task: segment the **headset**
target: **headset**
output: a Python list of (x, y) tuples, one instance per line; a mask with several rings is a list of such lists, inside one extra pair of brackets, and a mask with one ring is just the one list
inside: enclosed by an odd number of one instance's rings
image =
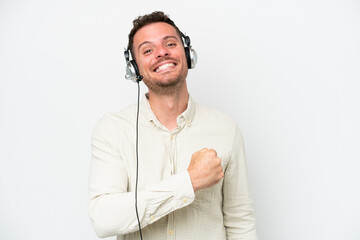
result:
[[(131, 53), (129, 47), (124, 51), (124, 54), (126, 62), (126, 73), (125, 78), (128, 80), (134, 81), (135, 83), (140, 82), (143, 78), (143, 77), (140, 73), (137, 65), (135, 61), (136, 60), (130, 59), (130, 57)], [(190, 38), (181, 32), (180, 32), (184, 45), (185, 43), (184, 47), (188, 68), (189, 69), (194, 69), (197, 62), (197, 54), (193, 48), (192, 50)]]

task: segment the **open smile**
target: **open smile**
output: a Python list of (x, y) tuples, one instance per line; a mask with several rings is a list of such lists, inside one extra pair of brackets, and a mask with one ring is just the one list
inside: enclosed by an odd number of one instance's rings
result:
[(163, 64), (159, 66), (158, 66), (154, 69), (154, 73), (155, 71), (156, 73), (164, 71), (173, 69), (177, 64), (173, 62), (168, 62)]

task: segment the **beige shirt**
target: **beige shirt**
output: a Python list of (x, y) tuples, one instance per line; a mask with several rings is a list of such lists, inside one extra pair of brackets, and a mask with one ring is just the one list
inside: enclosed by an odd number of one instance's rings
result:
[[(242, 239), (251, 240), (256, 239), (255, 220), (253, 214), (252, 202), (248, 192), (246, 169), (242, 136), (233, 120), (227, 116), (215, 110), (196, 104), (189, 98), (188, 107), (177, 119), (178, 127), (171, 132), (158, 121), (151, 109), (148, 101), (145, 96), (140, 103), (139, 132), (139, 167), (138, 208), (144, 240), (202, 240)], [(136, 172), (135, 132), (136, 122), (136, 104), (118, 113), (105, 115), (98, 123), (94, 130), (92, 140), (92, 156), (89, 180), (89, 198), (90, 218), (97, 234), (101, 237), (113, 236), (117, 235), (118, 240), (140, 239), (135, 210), (134, 195)], [(194, 193), (187, 169), (193, 153), (205, 147), (215, 149), (222, 161), (225, 176), (219, 183), (209, 188), (202, 189)]]

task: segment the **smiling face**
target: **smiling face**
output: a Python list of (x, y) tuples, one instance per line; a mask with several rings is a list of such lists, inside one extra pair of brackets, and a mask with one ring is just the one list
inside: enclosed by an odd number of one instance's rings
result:
[(181, 89), (184, 85), (188, 70), (184, 48), (180, 37), (172, 26), (163, 22), (155, 22), (147, 25), (138, 30), (134, 36), (133, 45), (133, 49), (134, 57), (138, 66), (140, 74), (143, 76), (143, 81), (153, 93), (164, 95), (165, 94), (172, 94)]

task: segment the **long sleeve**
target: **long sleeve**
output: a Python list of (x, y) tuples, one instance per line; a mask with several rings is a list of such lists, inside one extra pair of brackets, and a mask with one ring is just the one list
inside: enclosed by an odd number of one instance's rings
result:
[(247, 184), (247, 176), (243, 140), (241, 134), (238, 128), (236, 126), (236, 130), (233, 145), (233, 154), (229, 164), (226, 169), (224, 178), (223, 189), (224, 199), (223, 203), (224, 225), (226, 229), (227, 239), (230, 240), (253, 240), (257, 239), (255, 224), (255, 219), (253, 213), (253, 208)]
[[(103, 237), (126, 234), (138, 230), (135, 208), (134, 192), (129, 192), (129, 176), (118, 148), (118, 132), (112, 128), (113, 125), (108, 118), (103, 118), (98, 124), (93, 132), (92, 141), (92, 157), (89, 178), (89, 206), (90, 216), (94, 229), (98, 236)], [(139, 216), (142, 228), (158, 220), (169, 213), (192, 203), (195, 198), (190, 178), (186, 170), (170, 177), (169, 178), (138, 192), (138, 208)]]

